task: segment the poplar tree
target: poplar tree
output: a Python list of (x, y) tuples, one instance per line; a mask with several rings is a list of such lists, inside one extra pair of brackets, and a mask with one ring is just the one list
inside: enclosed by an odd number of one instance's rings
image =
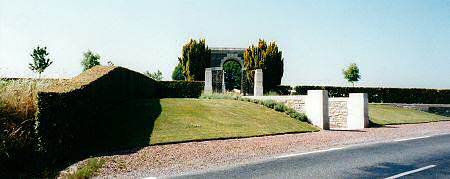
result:
[(276, 86), (281, 84), (281, 80), (284, 72), (284, 60), (282, 57), (282, 53), (275, 42), (271, 42), (267, 45), (266, 41), (260, 38), (257, 46), (252, 45), (247, 48), (244, 54), (244, 64), (246, 69), (247, 77), (248, 81), (253, 84), (254, 82), (254, 70), (258, 69), (262, 69), (263, 73), (263, 85), (265, 90), (269, 90)]
[(205, 77), (205, 68), (209, 67), (210, 63), (211, 51), (206, 44), (205, 39), (195, 40), (191, 39), (182, 47), (182, 56), (178, 58), (179, 62), (182, 66), (183, 75), (185, 76), (187, 81), (204, 81)]

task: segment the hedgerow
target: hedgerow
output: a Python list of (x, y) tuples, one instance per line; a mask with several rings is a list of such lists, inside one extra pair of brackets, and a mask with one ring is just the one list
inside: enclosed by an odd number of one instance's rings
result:
[(413, 88), (397, 88), (365, 87), (345, 87), (323, 86), (295, 86), (295, 95), (306, 95), (308, 90), (327, 90), (329, 94), (329, 97), (347, 97), (349, 93), (367, 93), (369, 102), (374, 103), (389, 103), (428, 104), (450, 104), (450, 89), (435, 89)]
[(159, 98), (196, 98), (200, 97), (204, 88), (204, 82), (202, 81), (158, 81), (157, 88)]
[(120, 67), (116, 67), (96, 66), (86, 71), (73, 79), (59, 83), (53, 85), (43, 91), (38, 92), (37, 101), (38, 111), (36, 115), (37, 122), (37, 132), (41, 140), (41, 145), (50, 158), (56, 161), (74, 157), (78, 157), (91, 152), (106, 150), (114, 147), (119, 142), (117, 134), (121, 134), (121, 130), (126, 129), (128, 121), (134, 119), (105, 118), (100, 114), (107, 114), (109, 109), (115, 106), (130, 100), (136, 99), (157, 98), (156, 83), (155, 81), (139, 73)]

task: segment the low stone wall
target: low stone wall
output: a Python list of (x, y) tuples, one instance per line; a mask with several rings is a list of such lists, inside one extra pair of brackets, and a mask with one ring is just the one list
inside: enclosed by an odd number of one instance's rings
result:
[(306, 95), (296, 95), (292, 96), (245, 96), (245, 97), (253, 99), (264, 100), (273, 100), (284, 104), (289, 107), (294, 109), (299, 112), (304, 113), (306, 113), (305, 105)]
[(327, 130), (331, 128), (334, 129), (356, 130), (368, 127), (368, 107), (367, 94), (354, 93), (350, 93), (348, 97), (328, 98), (328, 92), (325, 90), (310, 90), (307, 95), (281, 96), (245, 96), (248, 98), (263, 100), (272, 100), (283, 103), (287, 106), (307, 115), (309, 121), (313, 124), (323, 129)]
[(346, 128), (347, 126), (347, 118), (348, 114), (347, 105), (348, 98), (329, 98), (329, 114), (330, 128)]

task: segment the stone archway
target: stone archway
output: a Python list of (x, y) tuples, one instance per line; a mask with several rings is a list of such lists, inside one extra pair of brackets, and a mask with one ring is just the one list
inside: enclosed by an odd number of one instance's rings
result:
[(222, 59), (220, 65), (222, 68), (223, 66), (226, 62), (227, 62), (231, 60), (238, 62), (240, 65), (242, 70), (244, 70), (245, 69), (244, 64), (243, 58), (242, 57), (238, 57), (238, 54), (227, 54), (227, 56)]
[[(227, 62), (231, 60), (238, 62), (240, 64), (242, 73), (241, 78), (241, 94), (245, 95), (253, 92), (252, 87), (249, 86), (250, 83), (247, 81), (243, 57), (245, 50), (244, 48), (211, 48), (211, 54), (210, 67), (208, 72), (211, 76), (211, 86), (212, 86), (210, 90), (214, 92), (219, 93), (225, 92), (225, 78), (223, 69), (223, 65)], [(205, 71), (205, 75), (207, 74)]]
[[(221, 62), (221, 66), (223, 71), (223, 80), (222, 91), (228, 91), (234, 89), (238, 89), (240, 93), (243, 89), (242, 88), (244, 84), (243, 75), (245, 75), (245, 67), (242, 61), (244, 61), (238, 57), (232, 56), (228, 56), (223, 58)], [(229, 65), (234, 65), (239, 66), (239, 70), (237, 71), (236, 72), (236, 68), (231, 68), (231, 70)], [(239, 88), (233, 88), (230, 86), (234, 86)], [(236, 81), (239, 80), (239, 82)]]

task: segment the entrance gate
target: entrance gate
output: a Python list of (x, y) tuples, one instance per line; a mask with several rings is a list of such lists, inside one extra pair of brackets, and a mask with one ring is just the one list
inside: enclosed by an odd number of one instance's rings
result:
[(241, 74), (241, 85), (240, 93), (244, 95), (250, 94), (254, 93), (247, 79), (246, 74), (243, 57), (245, 50), (244, 48), (211, 48), (211, 58), (210, 65), (212, 80), (212, 91), (217, 93), (221, 93), (226, 91), (225, 86), (225, 76), (223, 68), (224, 64), (230, 61), (234, 61), (240, 64), (242, 76)]

